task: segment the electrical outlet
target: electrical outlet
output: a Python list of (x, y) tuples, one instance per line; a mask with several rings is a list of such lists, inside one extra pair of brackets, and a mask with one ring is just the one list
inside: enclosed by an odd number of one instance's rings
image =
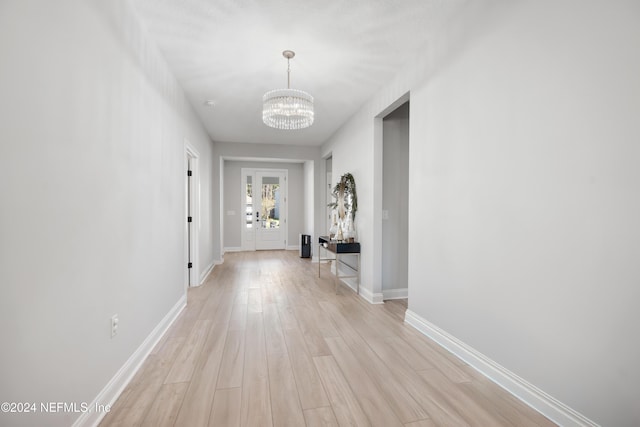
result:
[(112, 338), (116, 335), (117, 335), (119, 323), (119, 319), (117, 314), (114, 314), (111, 318), (111, 338)]

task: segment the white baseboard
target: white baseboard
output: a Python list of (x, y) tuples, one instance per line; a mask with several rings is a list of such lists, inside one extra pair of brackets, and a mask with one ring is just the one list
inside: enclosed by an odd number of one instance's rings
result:
[(286, 250), (294, 251), (299, 251), (300, 247), (299, 245), (288, 245), (286, 248)]
[(359, 292), (360, 296), (368, 302), (372, 304), (382, 304), (384, 303), (383, 298), (383, 294), (381, 293), (374, 293), (372, 292), (368, 289), (361, 286), (360, 285)]
[[(355, 292), (356, 292), (359, 287), (359, 295), (368, 302), (372, 304), (383, 304), (383, 293), (373, 293), (368, 289), (362, 286), (362, 282), (358, 288), (356, 278), (341, 278), (340, 281), (348, 286)], [(358, 271), (348, 265), (341, 262), (340, 265), (340, 273), (343, 275), (352, 275)], [(331, 272), (336, 275), (336, 268), (337, 264), (335, 261), (331, 261)]]
[[(94, 408), (107, 405), (112, 406), (125, 388), (140, 368), (146, 358), (176, 319), (186, 305), (186, 295), (183, 295), (174, 306), (153, 330), (138, 348), (129, 358), (89, 406), (89, 408)], [(98, 411), (95, 412), (90, 410), (81, 414), (79, 418), (74, 422), (73, 427), (96, 427), (107, 413)]]
[(243, 251), (243, 248), (241, 247), (224, 247), (224, 249), (223, 249), (225, 253), (230, 252), (239, 252)]
[(408, 288), (396, 288), (394, 289), (390, 289), (384, 290), (382, 291), (384, 300), (403, 299), (409, 298), (408, 297)]
[(549, 395), (532, 384), (521, 378), (484, 355), (408, 309), (405, 314), (405, 322), (433, 340), (494, 382), (528, 405), (559, 425), (567, 427), (599, 427), (596, 423)]
[(204, 284), (204, 283), (213, 270), (217, 263), (214, 259), (206, 269), (201, 275), (200, 280), (200, 285)]

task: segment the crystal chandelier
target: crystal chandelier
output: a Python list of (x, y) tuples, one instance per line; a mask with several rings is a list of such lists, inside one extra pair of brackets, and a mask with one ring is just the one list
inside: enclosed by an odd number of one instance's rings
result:
[(278, 89), (270, 91), (264, 94), (263, 99), (263, 121), (266, 125), (276, 129), (289, 130), (303, 129), (312, 125), (314, 120), (314, 100), (311, 95), (303, 91), (290, 88), (290, 59), (295, 56), (295, 52), (288, 50), (284, 50), (283, 55), (287, 60), (287, 89)]

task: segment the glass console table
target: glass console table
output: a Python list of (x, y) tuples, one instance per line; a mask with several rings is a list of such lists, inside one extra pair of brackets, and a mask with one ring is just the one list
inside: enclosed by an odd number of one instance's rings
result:
[[(318, 277), (320, 277), (321, 270), (320, 265), (322, 261), (336, 261), (335, 289), (336, 293), (341, 279), (352, 278), (357, 278), (356, 292), (359, 294), (360, 277), (360, 243), (356, 242), (352, 243), (334, 241), (327, 236), (320, 236), (319, 239), (318, 264)], [(340, 260), (341, 255), (357, 255), (357, 269), (356, 269)], [(339, 267), (341, 263), (345, 265), (352, 270), (356, 270), (358, 274), (350, 275), (341, 275)], [(322, 258), (321, 253), (321, 249), (323, 249), (334, 254), (334, 258)]]

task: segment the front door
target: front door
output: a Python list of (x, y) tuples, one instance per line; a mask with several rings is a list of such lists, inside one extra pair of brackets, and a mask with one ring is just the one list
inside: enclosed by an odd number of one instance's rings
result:
[(287, 170), (249, 170), (243, 168), (243, 177), (242, 196), (244, 203), (242, 227), (243, 231), (243, 250), (267, 250), (286, 249), (287, 243), (287, 204)]
[(259, 198), (259, 203), (256, 207), (256, 250), (286, 249), (286, 209), (285, 205), (286, 195), (286, 187), (285, 174), (281, 172), (260, 171), (256, 173), (256, 183), (260, 186), (255, 189)]

